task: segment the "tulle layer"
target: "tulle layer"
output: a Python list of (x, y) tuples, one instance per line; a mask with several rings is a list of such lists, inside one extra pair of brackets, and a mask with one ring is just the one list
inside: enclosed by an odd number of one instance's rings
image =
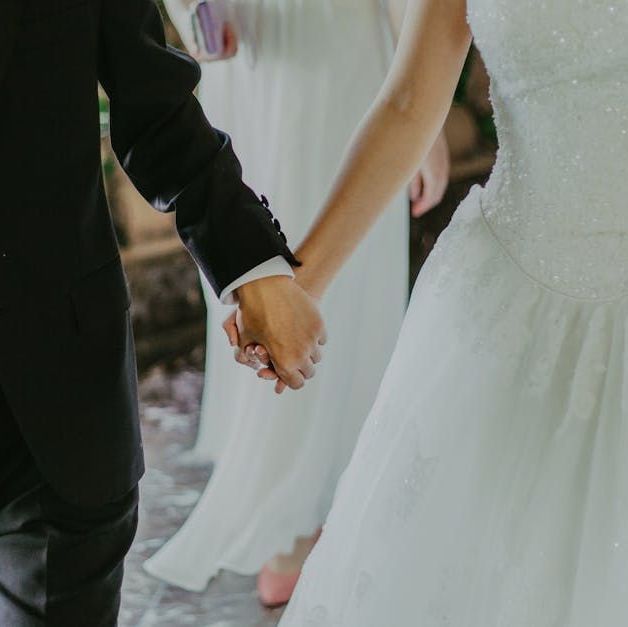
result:
[(480, 210), (480, 189), (470, 193), (419, 278), (401, 336), (378, 397), (341, 484), (322, 538), (310, 560), (281, 627), (445, 627), (612, 627), (628, 624), (628, 447), (626, 335), (627, 299), (605, 302), (580, 300), (549, 291), (524, 274), (511, 260), (489, 230)]
[[(207, 382), (195, 459), (218, 461), (215, 472), (188, 522), (146, 565), (149, 572), (169, 582), (193, 590), (202, 590), (221, 568), (254, 575), (275, 553), (291, 551), (296, 537), (317, 531), (329, 512), (338, 480), (351, 456), (393, 350), (407, 303), (407, 199), (401, 193), (338, 277), (322, 304), (329, 339), (318, 375), (298, 394), (289, 392), (279, 397), (247, 370), (235, 364), (220, 325), (226, 314), (221, 305), (210, 304)], [(199, 95), (212, 123), (229, 131), (244, 166), (245, 181), (267, 197), (290, 243), (295, 247), (312, 223), (336, 173), (338, 163), (351, 134), (382, 85), (387, 65), (387, 27), (381, 20), (379, 0), (271, 0), (260, 4), (257, 64), (252, 68), (246, 56), (238, 55), (230, 62), (206, 65)]]

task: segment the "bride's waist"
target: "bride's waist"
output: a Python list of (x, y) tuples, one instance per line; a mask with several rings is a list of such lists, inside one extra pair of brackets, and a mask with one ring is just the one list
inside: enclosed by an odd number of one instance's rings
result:
[(593, 122), (569, 116), (566, 124), (558, 116), (539, 118), (525, 127), (521, 124), (507, 124), (499, 134), (500, 147), (487, 192), (501, 199), (508, 198), (518, 207), (526, 207), (549, 223), (553, 221), (562, 226), (567, 217), (571, 223), (582, 224), (586, 233), (594, 225), (590, 219), (595, 218), (597, 224), (623, 228), (628, 225), (628, 105), (611, 105)]
[(575, 94), (580, 91), (593, 93), (596, 98), (604, 98), (604, 90), (620, 87), (625, 90), (627, 85), (626, 78), (628, 70), (628, 57), (624, 58), (611, 57), (584, 69), (580, 63), (575, 62), (570, 66), (564, 66), (558, 74), (554, 64), (535, 68), (532, 73), (528, 68), (522, 68), (521, 74), (510, 74), (494, 78), (491, 87), (494, 97), (506, 100), (523, 100), (547, 97), (552, 98), (558, 94), (563, 95), (567, 93)]
[(483, 217), (495, 237), (512, 258), (526, 273), (557, 291), (579, 298), (613, 298), (620, 294), (628, 293), (628, 196), (621, 201), (600, 198), (597, 203), (590, 203), (579, 196), (577, 183), (566, 193), (567, 187), (555, 188), (553, 195), (547, 190), (540, 191), (525, 184), (523, 180), (493, 176), (481, 194), (480, 200)]
[(609, 176), (625, 171), (628, 167), (628, 78), (612, 73), (606, 73), (589, 79), (577, 78), (565, 79), (509, 97), (503, 96), (503, 87), (495, 84), (491, 89), (499, 142), (502, 154), (521, 169), (558, 176), (578, 172), (586, 176), (587, 172)]
[(493, 91), (500, 148), (493, 174), (482, 195), (483, 211), (489, 226), (508, 252), (529, 274), (565, 293), (594, 298), (612, 296), (619, 291), (628, 291), (622, 287), (628, 276), (628, 85), (615, 77), (599, 76), (594, 87), (574, 78), (573, 82), (561, 81), (518, 97), (502, 98), (499, 89)]

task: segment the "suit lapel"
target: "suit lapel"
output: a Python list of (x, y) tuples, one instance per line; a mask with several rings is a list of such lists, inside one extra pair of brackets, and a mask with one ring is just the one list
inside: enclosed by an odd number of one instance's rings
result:
[(3, 78), (7, 68), (15, 42), (21, 5), (22, 0), (0, 0), (0, 80)]

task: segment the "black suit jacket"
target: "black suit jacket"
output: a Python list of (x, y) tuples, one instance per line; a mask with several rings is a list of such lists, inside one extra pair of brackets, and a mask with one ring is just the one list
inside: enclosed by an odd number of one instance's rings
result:
[(129, 294), (105, 197), (101, 171), (97, 86), (99, 81), (110, 96), (112, 142), (118, 157), (139, 191), (160, 211), (176, 211), (177, 231), (217, 292), (250, 269), (277, 254), (296, 264), (269, 212), (241, 179), (241, 169), (226, 135), (211, 128), (192, 93), (199, 78), (199, 67), (187, 56), (166, 46), (160, 15), (152, 0), (0, 0), (0, 387), (43, 475), (63, 497), (75, 503), (94, 505), (114, 500), (133, 487), (143, 471), (138, 419), (134, 352), (128, 312)]

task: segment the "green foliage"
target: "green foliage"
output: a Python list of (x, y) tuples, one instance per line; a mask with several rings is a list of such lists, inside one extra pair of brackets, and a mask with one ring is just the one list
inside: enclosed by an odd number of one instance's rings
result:
[(483, 137), (489, 140), (494, 143), (497, 143), (497, 133), (494, 119), (492, 114), (487, 115), (478, 117), (478, 125), (481, 133)]
[(457, 86), (454, 95), (454, 102), (457, 104), (461, 104), (465, 102), (466, 98), (466, 94), (468, 78), (470, 73), (470, 69), (472, 57), (471, 52), (467, 57)]
[[(467, 100), (468, 79), (470, 74), (473, 55), (472, 50), (467, 57), (462, 71), (461, 76), (454, 95), (454, 103), (459, 104), (465, 104)], [(497, 135), (494, 120), (492, 114), (487, 115), (476, 116), (481, 135), (486, 139), (492, 142), (497, 142)]]
[(109, 124), (110, 120), (109, 103), (108, 99), (104, 95), (100, 95), (99, 100), (99, 109), (100, 121), (101, 137), (106, 137), (109, 133)]
[(112, 176), (115, 170), (115, 163), (113, 158), (108, 157), (104, 159), (102, 164), (104, 177), (107, 179)]

